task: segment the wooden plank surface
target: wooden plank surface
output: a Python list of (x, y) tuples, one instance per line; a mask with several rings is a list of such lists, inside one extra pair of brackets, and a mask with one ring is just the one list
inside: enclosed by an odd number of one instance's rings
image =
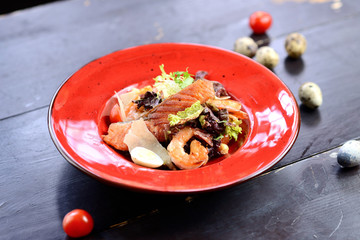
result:
[[(359, 198), (359, 169), (342, 170), (336, 163), (337, 147), (347, 140), (360, 137), (360, 102), (359, 59), (360, 51), (358, 46), (360, 15), (360, 5), (358, 1), (302, 1), (271, 0), (239, 1), (234, 0), (218, 1), (150, 1), (140, 0), (130, 1), (73, 0), (59, 2), (0, 16), (0, 177), (0, 239), (64, 239), (65, 235), (61, 228), (62, 217), (73, 208), (86, 208), (95, 218), (95, 231), (88, 239), (222, 239), (359, 239), (360, 208), (357, 203)], [(250, 13), (260, 9), (271, 12), (274, 18), (274, 25), (268, 32), (270, 44), (280, 55), (280, 63), (273, 71), (292, 89), (298, 101), (297, 92), (300, 85), (308, 80), (318, 83), (323, 91), (324, 103), (318, 110), (310, 111), (300, 105), (302, 119), (300, 134), (294, 146), (284, 159), (271, 170), (252, 180), (228, 189), (199, 195), (160, 195), (137, 193), (105, 185), (85, 175), (68, 164), (55, 148), (48, 133), (46, 119), (48, 105), (53, 94), (62, 81), (87, 62), (116, 50), (147, 43), (164, 42), (192, 42), (232, 49), (234, 41), (239, 37), (252, 34), (246, 23)], [(303, 58), (295, 61), (287, 58), (283, 45), (286, 34), (297, 30), (308, 38), (308, 49)]]
[[(0, 188), (0, 236), (4, 239), (61, 239), (66, 237), (61, 228), (62, 217), (69, 211), (75, 208), (87, 209), (95, 219), (95, 231), (88, 239), (191, 239), (195, 236), (200, 239), (360, 239), (360, 232), (353, 229), (358, 229), (360, 209), (358, 202), (360, 193), (357, 189), (360, 182), (359, 169), (342, 170), (336, 161), (337, 148), (308, 159), (271, 171), (247, 182), (224, 190), (203, 194), (181, 195), (168, 195), (137, 193), (114, 187), (105, 185), (85, 175), (66, 162), (58, 153), (47, 134), (46, 119), (46, 109), (42, 109), (13, 118), (2, 121), (0, 127), (1, 135), (0, 170), (1, 181)], [(24, 133), (24, 137), (18, 138), (18, 132)]]
[[(248, 14), (260, 8), (270, 11), (274, 18), (274, 24), (268, 33), (271, 40), (270, 45), (278, 51), (280, 56), (280, 65), (273, 70), (297, 96), (298, 87), (305, 81), (314, 81), (320, 85), (324, 93), (324, 104), (318, 111), (308, 112), (304, 108), (301, 113), (302, 123), (299, 139), (293, 149), (280, 164), (280, 166), (324, 150), (328, 147), (337, 146), (349, 138), (360, 136), (360, 125), (353, 125), (353, 129), (345, 127), (360, 115), (359, 104), (352, 104), (359, 101), (360, 82), (355, 80), (360, 70), (356, 67), (360, 60), (346, 56), (359, 55), (360, 51), (357, 47), (357, 36), (349, 26), (358, 24), (360, 7), (352, 1), (346, 1), (340, 10), (332, 10), (330, 2), (319, 4), (304, 3), (300, 4), (281, 1), (253, 1), (238, 5), (234, 1), (214, 2), (206, 4), (202, 1), (182, 1), (174, 5), (166, 1), (158, 1), (154, 3), (139, 0), (130, 2), (75, 1), (59, 2), (4, 16), (0, 22), (0, 40), (2, 45), (0, 63), (1, 84), (0, 97), (3, 103), (0, 107), (0, 118), (5, 118), (44, 107), (48, 105), (53, 94), (62, 81), (79, 68), (91, 60), (119, 49), (142, 44), (157, 42), (190, 42), (213, 45), (232, 50), (234, 41), (239, 37), (251, 35), (247, 22)], [(288, 60), (283, 46), (286, 34), (294, 31), (301, 31), (308, 39), (308, 50), (301, 60), (295, 61)], [(178, 21), (184, 12), (191, 12), (192, 9), (200, 9), (205, 14), (189, 14), (183, 21)], [(307, 21), (306, 16), (311, 16), (311, 21)], [(163, 16), (156, 19), (152, 16)]]
[[(48, 105), (52, 95), (61, 82), (83, 65), (94, 59), (117, 50), (138, 45), (156, 42), (191, 42), (217, 46), (227, 49), (232, 49), (235, 41), (238, 37), (251, 35), (251, 31), (248, 26), (248, 17), (254, 10), (263, 9), (269, 11), (274, 15), (274, 26), (268, 31), (268, 36), (275, 39), (294, 31), (301, 31), (330, 23), (359, 14), (360, 7), (352, 1), (344, 2), (343, 7), (338, 11), (331, 9), (330, 1), (323, 4), (314, 4), (276, 3), (280, 1), (265, 1), (257, 0), (239, 4), (237, 0), (218, 1), (179, 1), (175, 4), (164, 0), (148, 2), (143, 0), (129, 1), (94, 1), (73, 0), (50, 4), (2, 16), (0, 20), (1, 62), (0, 67), (2, 86), (1, 97), (4, 104), (0, 107), (0, 118), (6, 117)], [(16, 108), (9, 109), (4, 106), (16, 103)], [(316, 43), (309, 42), (309, 47)], [(309, 22), (307, 16), (312, 16)]]
[[(309, 110), (300, 104), (300, 111), (302, 123), (300, 133), (296, 143), (289, 153), (279, 165), (281, 166), (289, 163), (296, 159), (307, 157), (313, 154), (336, 146), (350, 139), (355, 138), (360, 136), (360, 125), (354, 124), (356, 119), (360, 119), (360, 81), (357, 80), (360, 74), (360, 70), (357, 66), (360, 62), (360, 60), (351, 56), (360, 54), (360, 49), (357, 43), (358, 35), (354, 33), (348, 26), (357, 25), (360, 21), (360, 16), (359, 14), (322, 26), (318, 26), (301, 32), (307, 37), (308, 43), (308, 47), (307, 51), (301, 59), (295, 61), (287, 58), (285, 50), (283, 46), (285, 37), (278, 38), (271, 43), (271, 46), (278, 50), (280, 56), (283, 56), (279, 65), (275, 70), (276, 74), (284, 81), (295, 95), (299, 104), (298, 90), (301, 85), (306, 82), (314, 82), (318, 84), (322, 90), (324, 102), (322, 106), (315, 111)], [(292, 67), (299, 72), (291, 72)]]
[(156, 239), (167, 239), (171, 238), (190, 239), (195, 235), (200, 239), (311, 239), (360, 239), (360, 233), (354, 229), (360, 228), (360, 223), (353, 220), (359, 218), (360, 210), (357, 202), (360, 196), (358, 189), (359, 173), (357, 168), (346, 171), (340, 169), (336, 162), (336, 149), (303, 161), (271, 172), (239, 186), (223, 191), (194, 197), (190, 202), (186, 202), (179, 205), (175, 204), (165, 209), (161, 208), (138, 220), (137, 224), (128, 224), (121, 225), (116, 229), (101, 234), (104, 238), (120, 236), (124, 239), (143, 239), (148, 237)]

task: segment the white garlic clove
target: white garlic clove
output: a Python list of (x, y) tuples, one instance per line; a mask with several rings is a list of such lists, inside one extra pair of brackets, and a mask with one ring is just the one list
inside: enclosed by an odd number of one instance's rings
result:
[(320, 87), (316, 84), (312, 82), (307, 82), (303, 84), (302, 84), (299, 89), (299, 97), (302, 103), (306, 106), (312, 109), (314, 109), (322, 105), (323, 100), (322, 95), (322, 93)]

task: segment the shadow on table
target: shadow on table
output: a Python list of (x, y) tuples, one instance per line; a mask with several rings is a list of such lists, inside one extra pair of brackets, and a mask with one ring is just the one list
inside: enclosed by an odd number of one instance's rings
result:
[(144, 193), (128, 190), (108, 185), (100, 182), (84, 174), (69, 164), (65, 164), (58, 186), (57, 193), (57, 201), (59, 218), (62, 219), (67, 212), (77, 208), (86, 210), (93, 216), (95, 223), (95, 233), (110, 229), (122, 227), (130, 223), (136, 222), (149, 217), (155, 217), (161, 213), (162, 220), (170, 218), (175, 229), (177, 223), (185, 224), (184, 219), (191, 218), (191, 222), (196, 222), (215, 214), (211, 210), (212, 206), (218, 207), (224, 203), (227, 195), (226, 190), (223, 190), (215, 192), (189, 195), (190, 194), (178, 194), (172, 195)]
[[(314, 199), (320, 196), (317, 190), (312, 188), (313, 184), (305, 185), (309, 188), (303, 189), (296, 184), (303, 179), (305, 173), (313, 179), (306, 166), (273, 172), (229, 188), (212, 192), (190, 195), (166, 195), (135, 192), (103, 184), (83, 174), (68, 164), (64, 164), (58, 186), (57, 193), (58, 214), (60, 219), (68, 212), (76, 208), (81, 208), (90, 212), (95, 222), (94, 232), (85, 239), (146, 239), (150, 236), (154, 239), (232, 239), (239, 236), (244, 236), (244, 239), (258, 239), (262, 236), (264, 228), (271, 230), (274, 239), (280, 239), (281, 229), (291, 226), (303, 210), (300, 206), (306, 204), (310, 201), (309, 196)], [(309, 227), (307, 222), (300, 219), (299, 224), (305, 228)], [(322, 168), (313, 168), (316, 172)], [(297, 225), (289, 230), (296, 230)]]
[(284, 61), (284, 65), (287, 72), (290, 74), (295, 76), (300, 74), (304, 69), (305, 68), (305, 64), (302, 58), (299, 58), (295, 59), (290, 57), (286, 57)]
[(253, 39), (257, 44), (259, 48), (265, 46), (269, 46), (271, 41), (270, 37), (265, 33), (263, 34), (258, 34), (252, 33), (249, 37)]
[(348, 168), (344, 168), (340, 167), (339, 168), (337, 172), (337, 177), (340, 178), (344, 178), (358, 176), (359, 174), (359, 168), (360, 168), (359, 166), (355, 166), (355, 167)]
[(321, 113), (319, 109), (311, 109), (307, 107), (303, 104), (300, 104), (300, 108), (301, 122), (309, 127), (314, 127), (318, 126), (321, 122)]

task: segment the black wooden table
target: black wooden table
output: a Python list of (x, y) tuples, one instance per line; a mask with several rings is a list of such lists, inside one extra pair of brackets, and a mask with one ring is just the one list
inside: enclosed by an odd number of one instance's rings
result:
[[(61, 225), (63, 216), (72, 209), (81, 208), (90, 212), (96, 221), (94, 231), (85, 239), (342, 239), (360, 239), (360, 172), (359, 168), (343, 169), (337, 164), (336, 155), (339, 147), (346, 141), (360, 138), (360, 50), (359, 46), (360, 12), (360, 2), (348, 0), (296, 1), (285, 0), (251, 1), (227, 0), (223, 1), (109, 0), (72, 0), (52, 3), (0, 16), (0, 232), (0, 239), (67, 239)], [(249, 181), (224, 190), (201, 194), (181, 195), (164, 195), (133, 192), (101, 183), (87, 176), (70, 165), (59, 153), (50, 139), (47, 126), (47, 111), (52, 96), (58, 87), (67, 77), (89, 61), (117, 50), (143, 44), (161, 42), (184, 42), (205, 44), (232, 50), (236, 38), (252, 35), (248, 25), (248, 16), (257, 9), (271, 12), (274, 20), (273, 25), (267, 33), (270, 39), (270, 44), (279, 54), (281, 63), (273, 70), (297, 96), (298, 87), (307, 80), (317, 83), (323, 91), (324, 103), (319, 109), (312, 112), (300, 105), (302, 123), (300, 133), (296, 143), (284, 159), (268, 171)], [(283, 45), (286, 35), (292, 32), (299, 32), (306, 36), (308, 43), (308, 50), (300, 60), (290, 60), (287, 56)]]

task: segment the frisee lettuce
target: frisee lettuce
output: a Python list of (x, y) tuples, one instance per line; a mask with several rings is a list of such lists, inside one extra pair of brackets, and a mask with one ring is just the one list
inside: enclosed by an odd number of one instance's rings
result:
[(155, 82), (154, 87), (156, 87), (158, 91), (162, 93), (163, 97), (166, 98), (180, 91), (186, 87), (193, 83), (194, 79), (191, 77), (194, 75), (189, 74), (186, 68), (186, 71), (181, 71), (166, 73), (164, 68), (164, 64), (163, 64), (159, 66), (161, 73), (162, 74), (154, 78)]
[(197, 101), (189, 107), (187, 108), (183, 111), (179, 111), (176, 115), (172, 114), (170, 114), (168, 115), (168, 119), (170, 126), (173, 126), (178, 124), (182, 124), (188, 121), (198, 118), (199, 116), (202, 112), (204, 108), (201, 104), (200, 101)]
[(230, 119), (229, 122), (231, 124), (227, 124), (225, 130), (225, 134), (229, 136), (231, 141), (232, 138), (234, 138), (236, 142), (238, 138), (238, 135), (242, 133), (242, 129), (239, 125), (243, 122), (240, 120), (236, 119)]
[(225, 126), (225, 131), (221, 134), (214, 138), (216, 140), (220, 140), (226, 135), (228, 135), (230, 139), (235, 139), (236, 142), (238, 139), (238, 135), (242, 133), (242, 129), (240, 126), (240, 125), (242, 122), (242, 120), (240, 120), (234, 117), (234, 119), (230, 119)]
[(162, 97), (165, 99), (174, 94), (175, 94), (181, 90), (180, 86), (177, 84), (172, 80), (160, 80), (162, 81), (157, 81), (154, 85), (154, 86), (160, 94), (161, 92)]
[(183, 89), (188, 86), (192, 84), (194, 80), (191, 76), (193, 75), (189, 74), (187, 69), (186, 68), (186, 72), (180, 72), (180, 71), (173, 73), (174, 75), (174, 82), (175, 82), (179, 85), (181, 89)]

